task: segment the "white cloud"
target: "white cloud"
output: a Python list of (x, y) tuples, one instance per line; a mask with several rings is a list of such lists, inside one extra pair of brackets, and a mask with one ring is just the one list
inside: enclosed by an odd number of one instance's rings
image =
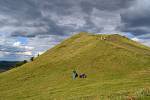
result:
[(74, 29), (78, 29), (82, 27), (85, 27), (83, 26), (87, 23), (86, 22), (84, 18), (85, 15), (80, 13), (74, 13), (69, 15), (59, 16), (55, 13), (52, 14), (48, 16), (50, 17), (50, 18), (55, 21), (57, 25), (65, 27), (63, 26), (68, 27), (70, 27)]
[(40, 55), (44, 53), (45, 51), (41, 52), (37, 53)]
[(91, 21), (96, 25), (96, 28), (101, 28), (101, 30), (102, 28), (101, 33), (112, 33), (119, 32), (119, 31), (115, 29), (121, 24), (121, 20), (120, 15), (113, 12), (111, 13), (112, 12), (108, 12), (96, 9), (95, 7), (92, 12), (92, 15), (90, 17)]
[(150, 46), (150, 39), (142, 39), (135, 37), (130, 39), (134, 40), (132, 41), (136, 41), (141, 43), (147, 46)]
[(34, 50), (34, 47), (28, 46), (24, 46), (20, 47), (28, 50)]
[(142, 39), (140, 42), (145, 45), (150, 47), (150, 39)]
[(21, 46), (21, 42), (18, 41), (12, 44), (14, 45), (12, 46), (16, 47), (20, 47)]
[(17, 52), (16, 54), (20, 55), (24, 55), (31, 56), (32, 54), (32, 52), (31, 51), (27, 51), (25, 52)]
[[(149, 12), (149, 8), (150, 4), (149, 0), (133, 0), (137, 2), (135, 2), (132, 6), (127, 2), (132, 0), (113, 0), (111, 3), (110, 0), (76, 0), (78, 1), (72, 0), (66, 0), (63, 2), (59, 2), (59, 0), (28, 0), (18, 1), (20, 0), (14, 1), (8, 0), (8, 3), (5, 3), (4, 0), (0, 0), (0, 28), (0, 46), (4, 46), (8, 51), (13, 52), (18, 52), (17, 57), (14, 56), (14, 59), (19, 59), (19, 55), (22, 60), (26, 57), (23, 55), (27, 55), (26, 58), (32, 56), (30, 55), (35, 55), (50, 48), (54, 46), (67, 37), (72, 36), (72, 33), (76, 33), (81, 31), (85, 31), (95, 33), (118, 33), (119, 29), (117, 28), (122, 22), (120, 16), (121, 12), (127, 10), (131, 10), (131, 14), (127, 15), (134, 19), (133, 20), (137, 17), (142, 15), (142, 17), (148, 14), (143, 12)], [(131, 31), (132, 36), (126, 35), (135, 40), (145, 44), (149, 44), (149, 39), (145, 40), (139, 37), (134, 36)], [(29, 39), (23, 43), (16, 38), (16, 36), (24, 36)], [(1, 51), (0, 55), (2, 56), (9, 55), (9, 52)], [(135, 28), (148, 31), (149, 27), (145, 28), (140, 26)], [(135, 13), (134, 16), (132, 13)], [(65, 36), (62, 35), (67, 35)]]
[(10, 53), (11, 52), (1, 51), (0, 52), (0, 57), (4, 57), (5, 55), (9, 55)]
[(35, 48), (33, 47), (20, 44), (22, 43), (18, 41), (14, 43), (13, 42), (13, 46), (21, 49), (32, 50)]
[(45, 51), (40, 51), (38, 52), (33, 56), (36, 57), (39, 55), (43, 55), (41, 54), (45, 53)]
[(140, 39), (136, 37), (132, 38), (130, 38), (134, 41), (138, 41), (139, 43)]

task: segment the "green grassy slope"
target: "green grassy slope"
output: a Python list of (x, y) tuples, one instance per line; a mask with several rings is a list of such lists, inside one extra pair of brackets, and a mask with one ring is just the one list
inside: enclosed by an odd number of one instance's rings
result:
[[(66, 100), (68, 99), (79, 100), (131, 100), (134, 98), (141, 100), (149, 100), (150, 98), (150, 48), (149, 48), (138, 43), (116, 34), (112, 35), (93, 35), (86, 33), (80, 33), (64, 41), (60, 44), (49, 50), (45, 53), (37, 58), (32, 62), (26, 64), (22, 66), (0, 74), (0, 100), (54, 100)], [(78, 73), (86, 73), (88, 78), (84, 79), (77, 78), (76, 80), (71, 80), (72, 69), (76, 69)]]

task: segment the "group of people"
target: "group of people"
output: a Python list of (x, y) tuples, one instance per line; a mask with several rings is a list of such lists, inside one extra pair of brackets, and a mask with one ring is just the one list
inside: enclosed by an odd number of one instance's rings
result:
[(73, 80), (77, 78), (79, 76), (79, 78), (86, 78), (87, 76), (87, 75), (83, 73), (79, 75), (78, 76), (78, 72), (77, 74), (76, 70), (73, 70), (72, 75)]

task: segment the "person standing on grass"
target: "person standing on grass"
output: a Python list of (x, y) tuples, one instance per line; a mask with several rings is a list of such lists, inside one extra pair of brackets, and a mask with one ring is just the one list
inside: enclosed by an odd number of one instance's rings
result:
[(73, 81), (77, 76), (78, 78), (78, 75), (76, 71), (74, 69), (72, 75)]

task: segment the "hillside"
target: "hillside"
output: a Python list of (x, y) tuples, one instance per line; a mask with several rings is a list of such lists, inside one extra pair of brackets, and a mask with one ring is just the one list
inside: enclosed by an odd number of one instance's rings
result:
[[(74, 100), (134, 100), (133, 98), (140, 100), (150, 100), (150, 48), (142, 45), (125, 37), (116, 34), (108, 35), (94, 35), (87, 33), (80, 33), (75, 35), (70, 38), (65, 40), (37, 58), (33, 62), (27, 63), (22, 66), (8, 71), (0, 74), (0, 100), (65, 100), (69, 99)], [(79, 73), (85, 73), (88, 77), (84, 79), (77, 78), (76, 80), (72, 80), (71, 76), (74, 69)]]

